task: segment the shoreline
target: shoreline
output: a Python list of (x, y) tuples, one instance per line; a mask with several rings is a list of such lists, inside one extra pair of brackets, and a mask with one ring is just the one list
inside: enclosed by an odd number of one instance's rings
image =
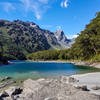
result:
[[(18, 100), (28, 100), (26, 99), (35, 100), (47, 100), (51, 99), (54, 100), (58, 100), (60, 99), (55, 99), (55, 97), (58, 98), (62, 98), (62, 100), (67, 100), (66, 97), (72, 98), (71, 100), (87, 100), (88, 97), (88, 100), (99, 100), (100, 94), (100, 72), (96, 72), (94, 73), (80, 74), (68, 76), (62, 76), (56, 79), (49, 79), (41, 78), (36, 80), (28, 79), (24, 81), (22, 86), (17, 85), (17, 86), (12, 84), (12, 85), (4, 90), (0, 91), (0, 98), (6, 98), (3, 100), (13, 100), (8, 98), (11, 98), (12, 94), (15, 94), (12, 96), (16, 98), (17, 96), (19, 97)], [(7, 98), (6, 95), (4, 94), (9, 94), (9, 95)], [(37, 98), (39, 97), (40, 99)], [(16, 92), (17, 90), (17, 94)], [(77, 99), (76, 98), (77, 96)], [(23, 98), (25, 99), (22, 99)], [(80, 99), (81, 98), (83, 99)]]
[[(78, 66), (84, 66), (82, 67), (86, 66), (85, 67), (98, 68), (100, 69), (100, 62), (94, 62), (82, 61), (78, 61), (72, 60), (74, 61), (62, 60), (25, 60), (29, 62), (34, 62), (39, 63), (37, 62), (44, 63), (68, 63)], [(8, 61), (8, 64), (1, 64), (0, 62), (0, 66), (5, 65), (12, 64), (14, 62)]]
[(34, 62), (47, 63), (68, 63), (66, 61), (60, 60), (44, 60), (46, 61), (42, 60), (36, 60), (38, 61), (30, 60), (25, 60), (30, 62)]
[(78, 61), (74, 62), (70, 62), (73, 64), (77, 66), (85, 66), (89, 67), (98, 68), (100, 69), (100, 62), (91, 62), (93, 63), (82, 61)]
[[(45, 63), (59, 63), (57, 64), (62, 63), (67, 63), (75, 65), (75, 62), (62, 60), (55, 60), (41, 61), (37, 61), (29, 60), (24, 61), (27, 62), (33, 62), (40, 63), (38, 62), (42, 63), (40, 62)], [(76, 73), (73, 75), (78, 74), (82, 73), (80, 74), (87, 73), (100, 72), (100, 70), (97, 69), (99, 68), (92, 67), (88, 68), (90, 67), (89, 66), (83, 65), (79, 66), (78, 64), (77, 67), (79, 67), (80, 69), (80, 67), (84, 69), (85, 67), (86, 69), (89, 68), (89, 70), (90, 70), (92, 71), (86, 71), (82, 72)], [(29, 77), (27, 79), (27, 76), (26, 77), (18, 78), (14, 77), (12, 78), (16, 80), (20, 80), (24, 79), (24, 80), (28, 79)], [(11, 63), (9, 60), (9, 64), (13, 64), (15, 62), (12, 61)], [(34, 79), (38, 79), (42, 77), (36, 77), (38, 78), (34, 78)], [(90, 69), (90, 68), (94, 68), (92, 70)], [(10, 77), (12, 76), (7, 76)], [(61, 76), (61, 75), (60, 74), (60, 76)], [(69, 76), (69, 75), (68, 74), (68, 76)], [(6, 77), (6, 76), (5, 75), (5, 77)], [(58, 77), (58, 76), (57, 75), (57, 77)], [(2, 78), (3, 78), (3, 77), (2, 76)], [(44, 78), (45, 78), (45, 77), (44, 76)], [(46, 78), (47, 78), (47, 77), (46, 76)]]
[(42, 60), (44, 61), (40, 60), (35, 61), (33, 60), (27, 60), (25, 61), (33, 62), (37, 62), (50, 63), (70, 63), (77, 66), (85, 66), (89, 67), (98, 68), (100, 69), (100, 62), (93, 62), (79, 61), (73, 61), (59, 60), (45, 60), (47, 61)]

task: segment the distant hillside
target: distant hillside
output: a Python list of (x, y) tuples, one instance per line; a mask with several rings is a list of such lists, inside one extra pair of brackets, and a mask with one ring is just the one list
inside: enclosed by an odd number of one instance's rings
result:
[(0, 20), (0, 43), (2, 44), (3, 48), (3, 55), (11, 59), (25, 59), (26, 55), (30, 53), (42, 50), (56, 49), (63, 49), (63, 45), (59, 42), (55, 35), (55, 33), (51, 32), (50, 31), (41, 29), (39, 26), (32, 22), (25, 22), (18, 20), (16, 20), (12, 22), (5, 20)]

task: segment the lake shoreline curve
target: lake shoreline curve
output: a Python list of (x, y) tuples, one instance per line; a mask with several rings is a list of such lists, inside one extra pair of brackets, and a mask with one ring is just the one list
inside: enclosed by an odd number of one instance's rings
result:
[(49, 63), (69, 63), (73, 64), (77, 66), (84, 66), (96, 68), (100, 68), (100, 62), (95, 62), (81, 61), (73, 61), (59, 60), (44, 60), (46, 61), (42, 60), (35, 60), (37, 61), (32, 60), (28, 60), (26, 61), (32, 62), (36, 62)]

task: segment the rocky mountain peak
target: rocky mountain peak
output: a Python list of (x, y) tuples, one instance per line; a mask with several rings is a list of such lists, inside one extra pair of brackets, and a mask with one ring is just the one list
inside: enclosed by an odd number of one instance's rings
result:
[(58, 34), (62, 34), (63, 35), (64, 34), (63, 30), (59, 29), (56, 31)]
[(68, 39), (67, 38), (64, 33), (63, 30), (59, 29), (61, 30), (57, 30), (55, 33), (55, 37), (56, 35), (57, 40), (64, 42)]
[[(61, 45), (63, 45), (63, 47), (67, 48), (71, 47), (72, 43), (72, 40), (68, 39), (67, 38), (63, 30), (60, 29), (58, 30), (55, 32), (54, 31), (55, 36)], [(73, 43), (74, 43), (74, 42), (73, 41)]]

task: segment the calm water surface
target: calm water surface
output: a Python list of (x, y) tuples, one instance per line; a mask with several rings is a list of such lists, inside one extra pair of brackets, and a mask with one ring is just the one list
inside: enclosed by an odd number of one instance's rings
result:
[(50, 63), (36, 62), (20, 61), (11, 61), (15, 63), (13, 63), (8, 65), (2, 66), (0, 66), (0, 77), (10, 76), (11, 77), (18, 79), (22, 79), (33, 78), (33, 79), (37, 78), (35, 79), (40, 78), (56, 77), (63, 75), (71, 75), (79, 73), (83, 73), (96, 71), (100, 71), (100, 70), (93, 68), (84, 67), (80, 66), (76, 66), (68, 63)]

